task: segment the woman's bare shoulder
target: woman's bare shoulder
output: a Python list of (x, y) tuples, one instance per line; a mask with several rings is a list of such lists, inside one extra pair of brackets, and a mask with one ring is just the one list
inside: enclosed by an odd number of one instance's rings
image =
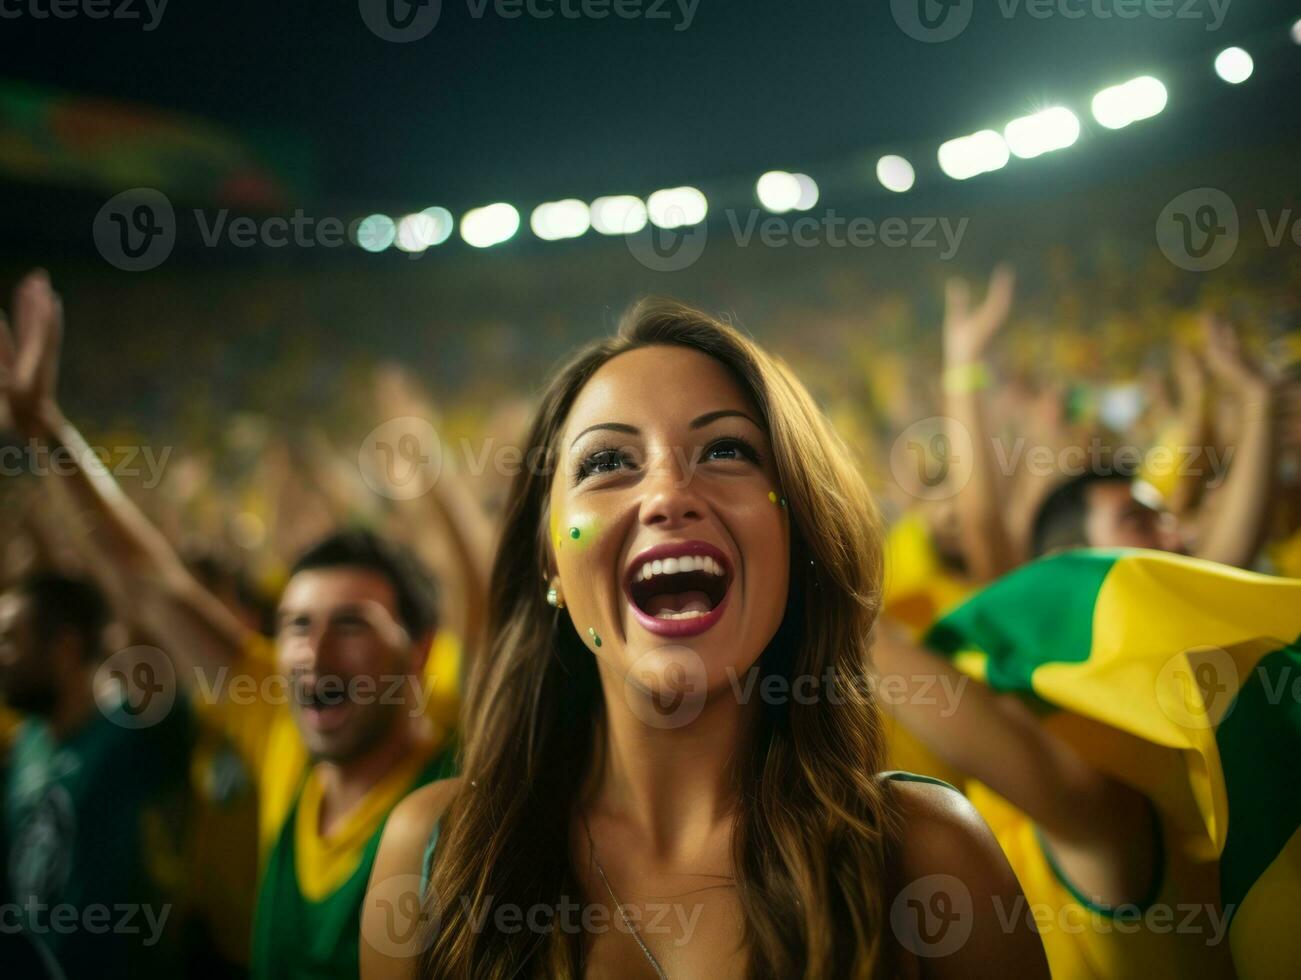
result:
[(423, 859), (424, 850), (435, 825), (450, 805), (461, 785), (462, 780), (458, 777), (440, 780), (427, 784), (407, 795), (392, 811), (385, 825), (383, 836), (383, 845), (391, 845), (391, 849), (408, 850), (413, 847), (418, 847), (418, 858)]
[(422, 908), (425, 895), (425, 858), (434, 827), (455, 797), (460, 785), (460, 779), (447, 779), (425, 785), (405, 797), (391, 812), (382, 833), (361, 912), (360, 974), (363, 980), (415, 980), (422, 932), (410, 929), (412, 942), (395, 942), (392, 937), (392, 918), (395, 909)]
[(918, 958), (921, 976), (933, 978), (966, 977), (991, 967), (1017, 976), (1047, 978), (1048, 972), (1041, 941), (1020, 912), (1025, 901), (1020, 885), (996, 838), (975, 807), (957, 789), (935, 782), (901, 781), (892, 783), (902, 832), (898, 851), (897, 892), (892, 898), (891, 926), (902, 949)]
[(892, 785), (903, 828), (899, 851), (900, 871), (904, 882), (940, 872), (961, 875), (963, 871), (981, 873), (1002, 872), (1006, 865), (1001, 849), (985, 821), (966, 797), (954, 788), (937, 782), (895, 781)]

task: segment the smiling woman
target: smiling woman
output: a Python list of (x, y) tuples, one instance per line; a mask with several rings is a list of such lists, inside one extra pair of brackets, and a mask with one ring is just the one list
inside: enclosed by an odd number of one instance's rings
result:
[[(989, 831), (957, 792), (928, 782), (882, 778), (883, 736), (877, 707), (861, 682), (881, 587), (880, 535), (875, 510), (847, 449), (791, 371), (733, 327), (680, 305), (654, 302), (631, 309), (615, 337), (583, 350), (551, 380), (535, 416), (526, 448), (564, 464), (521, 473), (514, 486), (493, 578), (489, 650), (477, 666), (466, 706), (462, 778), (419, 790), (393, 812), (377, 859), (362, 925), (364, 977), (516, 976), (813, 977), (1047, 975), (1038, 939), (1019, 922), (1001, 927), (995, 913), (1022, 896)], [(738, 696), (740, 677), (794, 683), (801, 677), (822, 678), (826, 697), (772, 700)], [(422, 902), (419, 929), (404, 943), (392, 938), (401, 898)]]

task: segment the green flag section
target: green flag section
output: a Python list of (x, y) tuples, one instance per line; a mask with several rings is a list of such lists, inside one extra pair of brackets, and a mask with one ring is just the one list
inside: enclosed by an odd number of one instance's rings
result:
[(934, 624), (925, 644), (997, 691), (1022, 696), (1041, 711), (1044, 724), (1100, 767), (1149, 794), (1170, 829), (1166, 845), (1192, 861), (1218, 862), (1219, 902), (1230, 924), (1229, 939), (1236, 973), (1243, 978), (1289, 976), (1301, 960), (1301, 933), (1293, 919), (1301, 901), (1301, 619), (1301, 580), (1264, 576), (1194, 559), (1149, 551), (1079, 551), (1031, 563), (987, 588)]

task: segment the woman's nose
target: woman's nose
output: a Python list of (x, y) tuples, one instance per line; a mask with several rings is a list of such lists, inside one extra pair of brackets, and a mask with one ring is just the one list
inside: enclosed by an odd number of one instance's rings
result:
[(654, 465), (650, 467), (642, 484), (645, 494), (642, 501), (640, 519), (643, 524), (667, 529), (700, 520), (704, 515), (706, 506), (699, 492), (692, 467), (684, 454), (669, 450), (660, 454)]

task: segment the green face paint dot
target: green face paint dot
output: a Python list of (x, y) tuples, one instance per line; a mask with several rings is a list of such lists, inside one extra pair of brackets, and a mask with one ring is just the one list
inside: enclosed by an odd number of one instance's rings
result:
[(775, 504), (778, 502), (778, 497), (776, 493), (770, 490), (768, 494), (768, 499)]
[(601, 647), (602, 643), (601, 639), (594, 629), (589, 627), (588, 632), (589, 636), (597, 648)]
[(577, 527), (571, 527), (569, 530), (570, 537), (575, 540), (579, 539), (581, 535), (581, 530)]

